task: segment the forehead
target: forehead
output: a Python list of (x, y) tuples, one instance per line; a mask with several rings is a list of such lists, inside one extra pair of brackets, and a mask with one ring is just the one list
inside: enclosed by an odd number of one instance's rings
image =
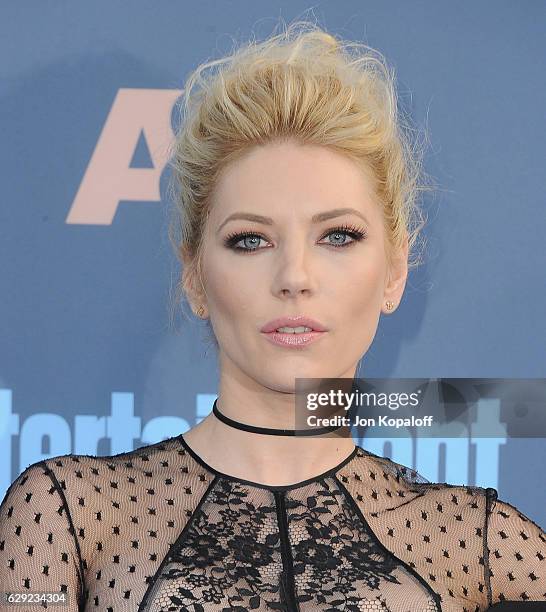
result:
[(309, 217), (323, 210), (346, 206), (358, 209), (372, 222), (380, 217), (376, 202), (373, 177), (370, 170), (337, 151), (314, 145), (301, 145), (291, 142), (283, 142), (254, 147), (241, 158), (225, 167), (217, 182), (210, 214), (212, 222), (221, 222), (226, 216), (239, 211), (262, 213), (275, 217), (275, 211), (279, 218)]

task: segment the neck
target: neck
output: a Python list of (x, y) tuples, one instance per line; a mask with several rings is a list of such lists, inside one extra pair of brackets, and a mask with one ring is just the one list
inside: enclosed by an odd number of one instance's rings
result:
[(320, 427), (306, 427), (302, 429), (293, 428), (278, 428), (266, 427), (240, 422), (224, 414), (218, 407), (218, 400), (214, 400), (212, 413), (221, 421), (228, 426), (236, 429), (262, 435), (295, 436), (317, 436), (329, 433), (340, 432), (341, 425), (335, 425)]
[[(319, 436), (312, 430), (313, 435), (273, 435), (253, 432), (229, 425), (212, 413), (183, 436), (191, 448), (212, 467), (221, 472), (240, 478), (271, 485), (288, 485), (302, 481), (322, 473), (338, 464), (354, 450), (355, 444), (346, 427), (343, 437), (340, 429)], [(294, 431), (293, 403), (295, 395), (285, 394), (286, 401), (282, 397), (284, 410), (277, 407), (275, 411), (259, 405), (258, 401), (223, 402), (224, 395), (219, 395), (217, 406), (221, 414), (236, 422), (259, 428), (269, 428)], [(250, 412), (246, 407), (254, 406)]]

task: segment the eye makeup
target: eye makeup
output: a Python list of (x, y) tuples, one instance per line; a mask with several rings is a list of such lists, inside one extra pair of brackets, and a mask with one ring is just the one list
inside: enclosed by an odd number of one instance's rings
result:
[[(344, 224), (330, 229), (322, 235), (321, 240), (328, 236), (335, 234), (346, 235), (350, 237), (351, 241), (340, 244), (326, 243), (328, 247), (331, 246), (336, 249), (346, 248), (367, 238), (367, 233), (364, 228), (360, 228), (350, 224)], [(237, 252), (248, 253), (262, 250), (262, 248), (249, 248), (238, 246), (238, 243), (247, 238), (255, 238), (268, 241), (263, 235), (258, 232), (247, 230), (249, 231), (234, 232), (226, 236), (223, 242), (225, 247)]]

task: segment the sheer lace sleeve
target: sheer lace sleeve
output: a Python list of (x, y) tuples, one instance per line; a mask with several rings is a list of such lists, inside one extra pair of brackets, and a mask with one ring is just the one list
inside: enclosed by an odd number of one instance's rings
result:
[[(82, 566), (78, 546), (74, 537), (70, 515), (62, 488), (54, 474), (44, 462), (37, 462), (26, 468), (9, 487), (0, 506), (0, 600), (0, 610), (11, 610), (15, 607), (4, 602), (5, 592), (20, 593), (51, 592), (67, 594), (68, 604), (62, 608), (66, 612), (74, 612), (79, 609), (78, 604), (82, 590)], [(44, 602), (21, 606), (26, 610), (35, 610), (55, 607)]]
[(488, 558), (491, 592), (491, 604), (506, 601), (546, 601), (546, 534), (538, 525), (512, 505), (497, 498), (498, 493), (494, 488), (487, 488), (487, 540)]

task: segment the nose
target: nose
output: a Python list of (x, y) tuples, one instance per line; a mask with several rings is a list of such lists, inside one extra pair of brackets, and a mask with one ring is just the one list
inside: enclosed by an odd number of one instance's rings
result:
[(302, 294), (313, 294), (316, 290), (316, 278), (313, 268), (312, 255), (308, 246), (301, 240), (295, 240), (290, 243), (288, 242), (279, 249), (276, 262), (272, 288), (274, 295), (282, 297), (296, 297)]

